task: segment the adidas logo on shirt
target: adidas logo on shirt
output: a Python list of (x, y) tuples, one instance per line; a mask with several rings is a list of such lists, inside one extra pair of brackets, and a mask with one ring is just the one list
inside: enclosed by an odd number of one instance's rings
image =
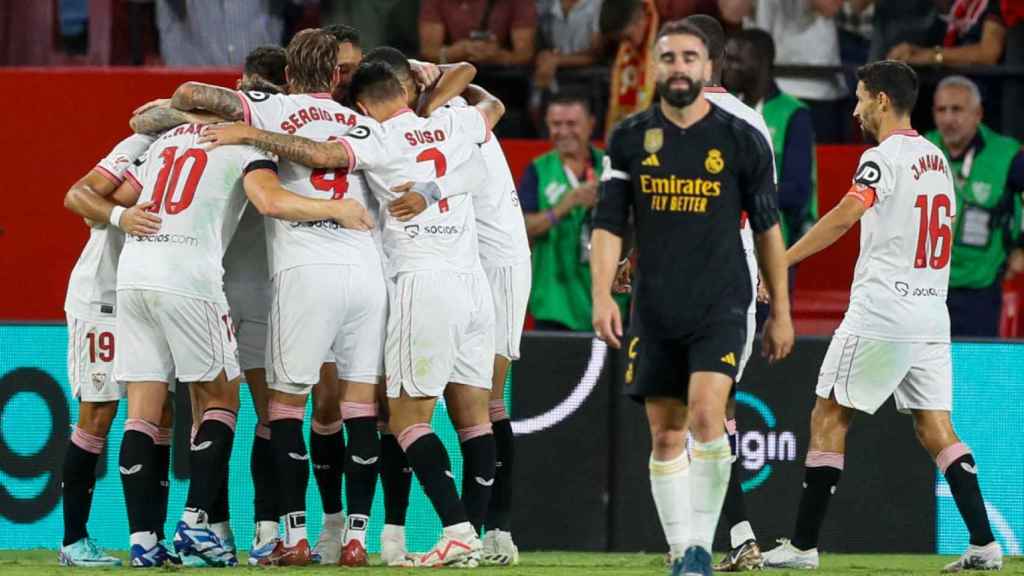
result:
[(734, 353), (730, 352), (724, 356), (720, 359), (722, 362), (731, 366), (736, 367), (737, 365), (736, 359)]
[(652, 153), (647, 158), (642, 161), (642, 166), (655, 167), (660, 167), (660, 163), (658, 159), (657, 155)]

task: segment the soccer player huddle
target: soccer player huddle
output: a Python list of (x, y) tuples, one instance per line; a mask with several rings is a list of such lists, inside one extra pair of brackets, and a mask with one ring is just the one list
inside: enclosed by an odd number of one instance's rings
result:
[[(129, 522), (131, 565), (147, 567), (175, 563), (205, 566), (237, 565), (235, 545), (228, 521), (227, 480), (243, 371), (259, 421), (251, 451), (256, 529), (248, 559), (251, 565), (368, 564), (366, 537), (378, 475), (384, 489), (383, 561), (395, 566), (468, 566), (516, 563), (519, 555), (509, 532), (509, 481), (513, 459), (512, 425), (504, 408), (503, 387), (510, 361), (517, 359), (530, 283), (530, 250), (512, 176), (492, 130), (505, 111), (501, 102), (471, 82), (476, 70), (469, 64), (438, 66), (408, 60), (394, 48), (376, 48), (363, 57), (355, 29), (339, 26), (300, 31), (285, 49), (264, 47), (250, 54), (237, 90), (191, 82), (136, 111), (130, 135), (69, 190), (64, 204), (90, 224), (90, 239), (71, 276), (65, 307), (69, 326), (69, 376), (80, 410), (63, 469), (65, 536), (59, 559), (66, 565), (115, 565), (86, 532), (95, 469), (120, 398), (128, 400), (119, 464)], [(174, 393), (188, 393), (193, 407), (187, 503), (173, 534), (165, 535), (172, 400)], [(404, 526), (413, 472), (444, 526), (437, 544), (423, 555), (406, 552)], [(460, 498), (445, 448), (429, 426), (436, 402), (442, 396), (459, 437), (464, 463)], [(323, 504), (323, 528), (313, 548), (306, 530), (305, 498), (311, 463)], [(313, 395), (309, 450), (302, 434), (308, 396)], [(348, 514), (342, 513), (342, 474)]]

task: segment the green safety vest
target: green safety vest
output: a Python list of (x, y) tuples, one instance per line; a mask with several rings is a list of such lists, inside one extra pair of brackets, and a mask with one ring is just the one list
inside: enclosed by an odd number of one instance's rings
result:
[[(803, 102), (788, 94), (780, 92), (775, 96), (763, 102), (762, 113), (772, 139), (777, 175), (779, 183), (784, 182), (783, 163), (784, 147), (791, 117), (797, 110), (808, 108)], [(788, 248), (818, 220), (817, 173), (816, 156), (812, 145), (811, 152), (811, 192), (809, 202), (800, 220), (795, 222), (789, 222), (780, 211), (780, 225), (784, 241)]]
[[(1012, 200), (1012, 211), (1000, 210), (1009, 199), (1004, 198), (1006, 182), (1013, 159), (1021, 150), (1021, 144), (1016, 139), (997, 134), (982, 123), (978, 129), (984, 145), (974, 157), (967, 179), (961, 179), (962, 160), (949, 162), (954, 178), (957, 205), (949, 284), (951, 288), (986, 288), (995, 283), (1007, 257), (1007, 241), (1016, 238), (1021, 219), (1021, 200), (1016, 194)], [(926, 134), (927, 139), (937, 145), (949, 160), (949, 154), (937, 130)], [(1007, 238), (1005, 233), (1010, 221), (1014, 224), (1011, 228), (1011, 237)]]
[[(591, 276), (589, 259), (581, 257), (582, 245), (581, 238), (585, 224), (589, 224), (587, 208), (576, 206), (543, 236), (534, 239), (532, 246), (532, 286), (528, 308), (535, 319), (558, 322), (575, 331), (590, 331), (592, 326)], [(556, 150), (535, 158), (532, 163), (538, 177), (538, 212), (543, 213), (554, 207), (571, 188), (564, 166)], [(591, 146), (591, 153), (596, 177), (600, 177), (604, 152)]]

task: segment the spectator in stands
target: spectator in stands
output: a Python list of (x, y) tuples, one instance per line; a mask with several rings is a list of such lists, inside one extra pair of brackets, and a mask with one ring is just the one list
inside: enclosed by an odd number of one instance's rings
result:
[(419, 34), (421, 55), (428, 61), (441, 63), (468, 61), (479, 64), (512, 65), (524, 65), (531, 62), (534, 55), (537, 18), (535, 1), (531, 0), (422, 0), (420, 11)]
[[(873, 21), (875, 9), (873, 0), (844, 0), (840, 10), (836, 13), (835, 18), (839, 40), (840, 54), (841, 63), (857, 66), (865, 64), (868, 60), (871, 40), (874, 28)], [(851, 84), (852, 74), (847, 76), (847, 85)]]
[(654, 0), (624, 0), (605, 2), (601, 17), (601, 30), (619, 45), (610, 71), (610, 91), (604, 133), (609, 133), (618, 122), (633, 113), (647, 108), (654, 94), (654, 77), (651, 58), (653, 40), (659, 25), (659, 17)]
[(712, 16), (719, 20), (725, 30), (730, 33), (742, 29), (744, 19), (752, 14), (754, 0), (655, 0), (655, 4), (659, 18), (662, 23), (684, 18), (691, 15), (700, 14)]
[[(767, 30), (773, 38), (776, 48), (776, 64), (796, 65), (838, 66), (840, 62), (838, 36), (834, 19), (843, 0), (758, 0), (755, 21), (756, 27)], [(848, 92), (842, 74), (836, 73), (810, 78), (778, 78), (777, 82), (783, 91), (799, 98), (809, 105), (819, 142), (835, 142), (843, 140), (851, 125), (850, 116), (844, 108), (844, 99)]]
[(818, 214), (816, 177), (815, 136), (811, 115), (806, 104), (781, 90), (774, 79), (773, 66), (775, 47), (771, 35), (761, 29), (747, 29), (727, 40), (723, 68), (723, 85), (747, 104), (762, 113), (771, 134), (776, 166), (781, 228), (786, 245), (791, 246), (817, 220)]
[(945, 26), (940, 17), (940, 12), (944, 12), (948, 6), (948, 0), (866, 0), (874, 9), (873, 27), (868, 62), (884, 59), (894, 47), (902, 43), (930, 46), (940, 42)]
[(597, 191), (604, 153), (589, 143), (595, 120), (587, 97), (566, 92), (553, 97), (546, 113), (546, 122), (553, 150), (534, 159), (520, 179), (518, 190), (527, 225), (527, 232), (532, 243), (533, 283), (528, 309), (535, 319), (537, 329), (587, 331), (591, 329), (591, 297), (589, 255), (590, 217), (597, 198)]
[(598, 62), (603, 46), (599, 25), (602, 0), (539, 0), (537, 4), (538, 8), (539, 34), (540, 50), (537, 54), (534, 72), (534, 85), (536, 89), (558, 91), (555, 82), (555, 74), (559, 68), (566, 68), (590, 66)]
[(1000, 7), (1000, 0), (955, 0), (946, 17), (947, 28), (939, 43), (932, 45), (917, 45), (907, 42), (902, 43), (892, 48), (888, 54), (888, 58), (905, 61), (912, 64), (963, 65), (993, 65), (998, 64), (1002, 56), (1006, 38), (1006, 30)]
[(997, 337), (1001, 311), (1003, 273), (1007, 267), (1014, 273), (1024, 272), (1024, 243), (1020, 237), (1021, 213), (1021, 194), (1024, 190), (1024, 154), (1019, 141), (996, 133), (982, 122), (983, 112), (980, 91), (975, 83), (963, 76), (950, 76), (940, 82), (934, 96), (933, 113), (937, 129), (926, 136), (947, 154), (954, 181), (957, 204), (953, 235), (948, 301), (952, 336)]
[(160, 39), (160, 50), (164, 63), (169, 66), (194, 66), (198, 67), (215, 66), (241, 68), (248, 53), (259, 46), (268, 45), (280, 45), (283, 39), (285, 3), (272, 0), (205, 0), (201, 2), (181, 0), (156, 0), (156, 18)]

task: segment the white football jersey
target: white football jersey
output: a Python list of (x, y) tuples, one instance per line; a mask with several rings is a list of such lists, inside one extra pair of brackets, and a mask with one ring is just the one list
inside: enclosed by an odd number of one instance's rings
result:
[(265, 227), (265, 218), (250, 202), (246, 207), (233, 237), (224, 255), (223, 264), (225, 269), (224, 282), (228, 283), (248, 285), (269, 284), (267, 237)]
[[(70, 276), (64, 307), (65, 311), (80, 318), (87, 318), (97, 314), (113, 314), (115, 310), (118, 259), (124, 242), (124, 234), (116, 227), (104, 223), (90, 230), (90, 236)], [(120, 185), (128, 168), (148, 149), (154, 138), (147, 135), (136, 134), (126, 138), (116, 145), (111, 152), (93, 168), (116, 184)]]
[(946, 302), (956, 203), (951, 171), (941, 150), (912, 130), (894, 132), (877, 146), (866, 151), (862, 156), (849, 194), (861, 199), (869, 208), (861, 219), (860, 253), (856, 265), (849, 307), (837, 332), (888, 341), (950, 342), (950, 325)]
[(223, 256), (237, 227), (246, 204), (246, 196), (242, 185), (244, 175), (251, 170), (263, 168), (276, 169), (276, 164), (265, 154), (248, 146), (224, 146), (208, 151), (198, 141), (202, 125), (186, 124), (168, 131), (151, 145), (141, 166), (129, 169), (126, 176), (140, 192), (140, 201), (154, 201), (153, 209), (162, 219), (160, 231), (152, 236), (127, 236), (118, 269), (118, 289), (141, 289), (165, 292), (226, 304), (223, 288)]
[[(481, 112), (474, 108), (443, 108), (428, 118), (419, 118), (408, 108), (381, 124), (371, 123), (371, 129), (357, 128), (340, 140), (350, 153), (350, 171), (363, 171), (373, 193), (380, 200), (387, 274), (391, 277), (401, 272), (425, 270), (448, 270), (469, 272), (481, 269), (472, 192), (486, 184), (486, 167), (478, 146), (491, 136)], [(385, 207), (401, 195), (390, 189), (402, 183), (435, 181), (444, 178), (445, 198), (435, 203), (409, 221), (402, 222), (392, 217)]]
[[(515, 186), (515, 182), (498, 139), (493, 136), (480, 146), (487, 172), (487, 184), (472, 191), (475, 210), (481, 262), (486, 267), (501, 267), (515, 264), (530, 259), (530, 248), (523, 214)], [(468, 106), (464, 99), (456, 98), (449, 102), (450, 106), (463, 108)]]
[[(721, 87), (708, 87), (702, 92), (708, 101), (729, 113), (745, 121), (759, 131), (767, 142), (772, 154), (773, 179), (777, 185), (777, 178), (771, 134), (761, 114)], [(756, 298), (758, 264), (754, 244), (753, 232), (745, 216), (740, 222), (740, 235), (751, 276)]]
[[(238, 93), (243, 105), (245, 122), (255, 127), (272, 132), (298, 135), (317, 141), (326, 141), (339, 138), (367, 120), (354, 111), (334, 101), (329, 94), (308, 94), (286, 95), (248, 91)], [(332, 220), (301, 222), (267, 219), (267, 231), (270, 248), (270, 274), (295, 266), (317, 264), (359, 264), (364, 262), (363, 253), (374, 246), (371, 232), (347, 229)], [(293, 193), (315, 199), (353, 199), (366, 206), (367, 187), (363, 178), (344, 169), (315, 169), (282, 159), (279, 168), (279, 177), (283, 186)]]

